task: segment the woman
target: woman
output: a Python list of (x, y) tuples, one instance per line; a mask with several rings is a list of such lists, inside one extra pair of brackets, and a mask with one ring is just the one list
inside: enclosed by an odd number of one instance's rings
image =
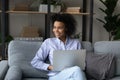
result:
[[(53, 23), (53, 28), (52, 30), (54, 34), (55, 38), (49, 38), (45, 40), (41, 46), (36, 54), (36, 55), (31, 62), (31, 63), (33, 67), (38, 69), (50, 71), (50, 72), (49, 74), (48, 72), (49, 78), (49, 80), (86, 80), (85, 76), (83, 72), (80, 68), (80, 67), (76, 66), (70, 67), (72, 68), (67, 68), (60, 72), (53, 72), (51, 71), (53, 68), (52, 63), (53, 65), (53, 60), (52, 62), (53, 56), (53, 51), (56, 50), (74, 50), (81, 49), (81, 45), (79, 41), (80, 40), (74, 39), (72, 39), (71, 36), (72, 35), (75, 33), (76, 27), (75, 29), (76, 25), (76, 22), (72, 15), (68, 14), (55, 14), (51, 17), (52, 25)], [(49, 58), (50, 64), (46, 63), (45, 62), (47, 58)]]

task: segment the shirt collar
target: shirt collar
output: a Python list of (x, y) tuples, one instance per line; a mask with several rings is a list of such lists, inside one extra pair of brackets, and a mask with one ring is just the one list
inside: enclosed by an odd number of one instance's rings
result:
[[(66, 37), (65, 46), (69, 41), (69, 37)], [(56, 38), (59, 44), (62, 42), (63, 43), (59, 38)]]

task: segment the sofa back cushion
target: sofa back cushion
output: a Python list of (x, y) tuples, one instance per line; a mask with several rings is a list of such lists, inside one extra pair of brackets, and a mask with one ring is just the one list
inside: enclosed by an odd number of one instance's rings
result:
[(21, 69), (23, 73), (23, 77), (47, 77), (46, 72), (38, 70), (37, 70), (31, 66), (31, 63), (30, 63), (34, 56), (35, 56), (36, 52), (39, 48), (41, 46), (42, 42), (36, 42), (24, 41), (14, 40), (10, 42), (8, 48), (8, 62), (9, 66), (19, 66)]
[(91, 43), (87, 41), (83, 41), (82, 43), (81, 41), (81, 45), (84, 50), (85, 48), (87, 52), (93, 52), (93, 47)]
[(103, 53), (101, 54), (114, 54), (116, 58), (116, 71), (115, 75), (120, 75), (120, 41), (98, 41), (100, 42), (96, 42), (94, 45), (94, 52), (99, 54)]

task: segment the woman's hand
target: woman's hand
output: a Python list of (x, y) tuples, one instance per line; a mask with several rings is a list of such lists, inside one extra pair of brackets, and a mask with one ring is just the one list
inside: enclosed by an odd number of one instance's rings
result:
[(53, 66), (51, 64), (49, 67), (48, 65), (48, 70), (52, 70), (53, 68)]

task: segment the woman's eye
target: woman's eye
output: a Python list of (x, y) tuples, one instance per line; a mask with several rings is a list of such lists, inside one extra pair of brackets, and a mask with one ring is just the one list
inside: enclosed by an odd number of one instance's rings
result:
[(61, 29), (65, 29), (62, 27), (58, 28)]
[(65, 29), (62, 27), (52, 27), (55, 29)]

